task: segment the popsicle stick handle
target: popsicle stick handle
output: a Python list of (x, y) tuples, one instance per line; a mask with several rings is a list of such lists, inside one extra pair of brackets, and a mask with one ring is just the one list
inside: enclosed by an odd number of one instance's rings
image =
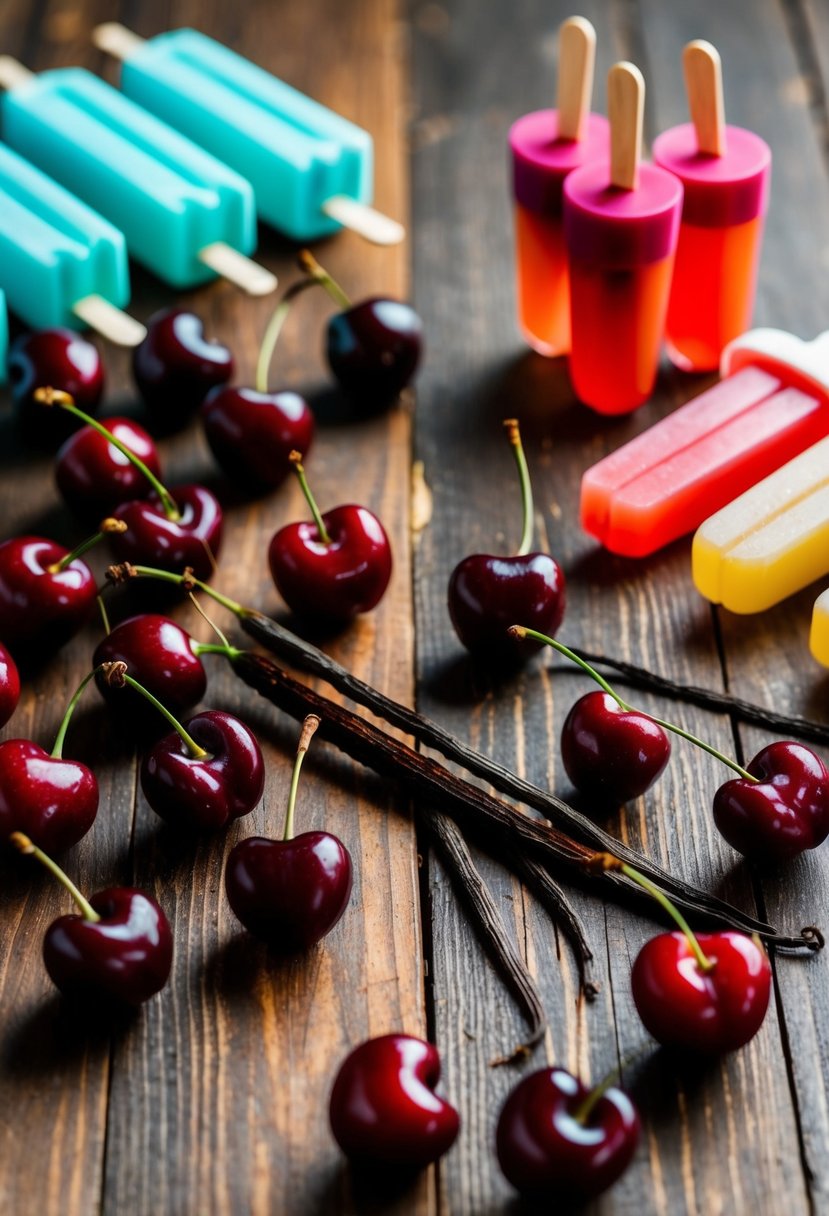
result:
[(10, 90), (27, 83), (34, 78), (34, 74), (22, 64), (11, 56), (5, 55), (0, 55), (0, 88)]
[(558, 118), (558, 138), (577, 141), (582, 138), (591, 103), (595, 60), (596, 34), (594, 27), (587, 19), (576, 15), (562, 22), (559, 33), (559, 66), (557, 104)]
[(278, 284), (277, 277), (267, 269), (223, 242), (216, 242), (206, 246), (200, 250), (198, 256), (201, 261), (212, 269), (218, 276), (228, 280), (252, 296), (264, 296), (274, 291)]
[(399, 244), (405, 237), (405, 228), (397, 221), (387, 216), (368, 205), (352, 198), (337, 195), (328, 199), (321, 205), (324, 213), (341, 224), (362, 236), (371, 243), (383, 246)]
[(619, 189), (634, 190), (638, 188), (639, 168), (641, 158), (645, 84), (641, 71), (631, 63), (623, 61), (612, 66), (608, 75), (608, 113), (611, 135), (611, 184)]
[(145, 40), (118, 22), (107, 22), (99, 25), (94, 28), (91, 36), (93, 44), (99, 49), (111, 55), (121, 61), (126, 61), (138, 53), (144, 44)]
[(77, 301), (73, 307), (73, 311), (83, 322), (116, 345), (131, 347), (137, 346), (146, 336), (146, 328), (138, 321), (112, 304), (100, 295), (92, 294)]
[(722, 156), (725, 151), (725, 124), (721, 61), (719, 53), (712, 44), (704, 40), (696, 40), (687, 44), (683, 51), (683, 66), (690, 113), (696, 132), (698, 148), (701, 153), (713, 156)]

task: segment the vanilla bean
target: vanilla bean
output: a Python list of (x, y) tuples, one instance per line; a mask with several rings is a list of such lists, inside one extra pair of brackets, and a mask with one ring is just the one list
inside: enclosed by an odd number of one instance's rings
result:
[(802, 740), (819, 744), (829, 744), (829, 725), (803, 718), (786, 716), (725, 693), (677, 683), (636, 665), (594, 654), (576, 647), (571, 647), (574, 653), (593, 666), (609, 668), (620, 676), (622, 683), (719, 714), (728, 714), (745, 723), (780, 732)]
[(458, 889), (472, 915), (485, 947), (519, 1006), (530, 1028), (530, 1035), (526, 1042), (518, 1045), (509, 1055), (492, 1062), (493, 1066), (512, 1063), (528, 1056), (543, 1037), (547, 1023), (539, 993), (534, 980), (513, 943), (491, 894), (476, 866), (457, 824), (444, 813), (430, 811), (426, 816), (428, 825), (443, 860), (455, 880)]
[[(549, 824), (535, 820), (460, 777), (430, 757), (422, 755), (384, 731), (292, 678), (271, 660), (255, 653), (244, 653), (233, 660), (234, 669), (245, 682), (297, 721), (312, 713), (321, 717), (320, 735), (381, 776), (403, 785), (406, 792), (426, 797), (428, 806), (442, 809), (499, 860), (507, 849), (522, 849), (538, 860), (574, 871), (583, 878), (597, 852)], [(771, 943), (790, 948), (816, 948), (813, 939), (782, 936), (773, 927), (692, 886), (666, 875), (671, 880), (672, 896), (677, 906), (747, 933), (755, 932)], [(627, 896), (652, 906), (635, 883), (616, 870), (594, 876), (598, 883), (624, 889)], [(663, 872), (642, 857), (636, 867), (657, 872), (654, 881), (664, 889)], [(612, 840), (609, 851), (622, 858), (628, 851)]]
[[(503, 765), (479, 753), (436, 723), (391, 699), (356, 677), (311, 644), (295, 635), (264, 614), (250, 611), (240, 620), (245, 631), (278, 657), (300, 669), (324, 679), (335, 688), (389, 723), (414, 737), (420, 745), (433, 748), (474, 775), (486, 781), (502, 793), (538, 811), (569, 837), (595, 851), (612, 853), (652, 879), (675, 900), (702, 914), (728, 921), (735, 913), (733, 907), (711, 894), (690, 886), (607, 833), (589, 818), (553, 794), (518, 777)], [(760, 932), (766, 934), (771, 930), (765, 924)], [(752, 921), (751, 933), (759, 922)], [(521, 816), (522, 822), (533, 822)]]
[(510, 855), (510, 867), (530, 890), (545, 909), (553, 922), (559, 926), (574, 952), (578, 968), (581, 989), (587, 1001), (593, 1001), (598, 994), (600, 985), (587, 974), (594, 956), (581, 920), (563, 891), (542, 865), (514, 850)]

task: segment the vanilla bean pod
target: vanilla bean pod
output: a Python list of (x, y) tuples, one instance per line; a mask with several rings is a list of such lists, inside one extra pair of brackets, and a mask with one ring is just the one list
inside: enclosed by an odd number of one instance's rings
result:
[[(407, 792), (426, 797), (428, 805), (442, 809), (501, 860), (506, 849), (523, 848), (534, 858), (575, 871), (583, 878), (597, 852), (546, 823), (535, 820), (461, 778), (432, 758), (422, 755), (384, 731), (291, 677), (265, 656), (245, 652), (233, 660), (234, 669), (245, 682), (297, 721), (312, 713), (322, 718), (320, 735), (381, 776), (403, 785)], [(770, 943), (789, 948), (817, 948), (813, 938), (780, 936), (776, 929), (717, 899), (712, 912), (711, 896), (674, 878), (671, 883), (673, 901), (685, 909), (748, 933), (757, 933)], [(639, 887), (618, 870), (596, 875), (596, 881), (624, 890), (628, 898), (645, 899)], [(622, 857), (624, 849), (614, 840), (609, 850)], [(664, 888), (665, 884), (658, 876), (655, 881)]]
[(578, 968), (581, 989), (587, 1001), (593, 1001), (598, 994), (600, 986), (588, 974), (594, 956), (581, 920), (563, 891), (544, 867), (536, 861), (514, 850), (510, 854), (509, 866), (545, 909), (550, 917), (561, 929), (575, 955)]
[(518, 1045), (508, 1056), (492, 1061), (493, 1066), (512, 1063), (529, 1055), (543, 1037), (547, 1023), (538, 989), (524, 961), (513, 944), (500, 912), (475, 864), (457, 824), (448, 815), (430, 810), (425, 818), (441, 856), (455, 880), (461, 896), (470, 907), (487, 951), (494, 959), (497, 968), (522, 1011), (530, 1029), (530, 1035), (526, 1042)]
[(620, 676), (622, 683), (719, 714), (728, 714), (745, 723), (777, 731), (805, 741), (820, 744), (829, 744), (829, 725), (798, 717), (785, 716), (725, 693), (677, 683), (636, 665), (592, 653), (573, 646), (573, 653), (593, 666), (609, 668)]
[[(685, 883), (607, 833), (589, 818), (553, 794), (518, 777), (503, 765), (477, 752), (438, 724), (391, 699), (356, 677), (311, 644), (292, 633), (264, 614), (247, 609), (240, 619), (245, 631), (278, 657), (300, 669), (324, 679), (335, 688), (392, 725), (413, 736), (421, 746), (431, 747), (508, 796), (538, 811), (568, 836), (595, 851), (612, 853), (649, 877), (677, 901), (692, 899), (691, 907), (698, 912), (727, 920), (734, 915), (735, 909), (715, 896)], [(763, 925), (762, 933), (770, 932), (768, 925)], [(752, 921), (751, 933), (759, 922)]]

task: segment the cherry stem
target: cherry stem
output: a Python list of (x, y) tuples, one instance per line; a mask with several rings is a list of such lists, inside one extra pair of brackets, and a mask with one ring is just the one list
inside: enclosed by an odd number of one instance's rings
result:
[(219, 644), (193, 642), (192, 647), (193, 653), (199, 657), (205, 654), (220, 654), (226, 657), (232, 662), (243, 656), (246, 652), (229, 644), (225, 645)]
[(311, 281), (324, 287), (333, 300), (343, 309), (347, 309), (351, 307), (352, 302), (340, 286), (333, 278), (318, 262), (307, 248), (299, 252), (297, 259), (298, 264), (303, 271), (310, 276)]
[(146, 464), (127, 446), (98, 421), (78, 408), (70, 394), (48, 386), (35, 389), (34, 398), (41, 403), (49, 406), (56, 405), (67, 412), (77, 417), (95, 430), (126, 457), (146, 478), (160, 499), (164, 512), (168, 519), (177, 521), (181, 518), (181, 514), (172, 496)]
[(623, 711), (641, 713), (656, 724), (702, 749), (738, 774), (742, 778), (753, 784), (758, 782), (758, 778), (710, 744), (675, 724), (639, 709), (624, 701), (605, 679), (588, 663), (559, 641), (528, 627), (512, 625), (507, 632), (512, 636), (519, 638), (531, 638), (553, 648), (582, 669), (606, 692), (615, 700)]
[(41, 850), (26, 836), (20, 832), (13, 832), (10, 837), (10, 841), (22, 854), (35, 857), (45, 868), (51, 872), (70, 894), (85, 920), (95, 923), (101, 920), (100, 916), (65, 873), (50, 857)]
[(86, 675), (74, 693), (68, 705), (60, 725), (51, 754), (52, 759), (61, 759), (63, 746), (69, 723), (74, 711), (86, 688), (97, 673), (102, 671), (104, 665), (99, 665)]
[(199, 603), (192, 591), (189, 591), (189, 597), (196, 610), (199, 614), (207, 623), (220, 640), (221, 645), (212, 652), (220, 651), (227, 653), (231, 649), (230, 644), (226, 636), (219, 626), (211, 619)]
[(298, 478), (302, 491), (313, 517), (322, 544), (331, 545), (331, 538), (326, 528), (321, 514), (306, 479), (301, 453), (294, 450), (289, 455), (289, 459)]
[(189, 569), (180, 575), (155, 568), (127, 563), (108, 567), (107, 578), (112, 583), (119, 583), (133, 577), (145, 577), (167, 582), (180, 586), (189, 591), (197, 588), (240, 618), (252, 615), (253, 610), (246, 608), (195, 577)]
[(622, 1069), (621, 1062), (597, 1085), (593, 1087), (573, 1114), (574, 1120), (582, 1125), (586, 1124), (595, 1107), (611, 1086), (619, 1080)]
[(112, 518), (108, 518), (102, 521), (99, 531), (86, 539), (57, 562), (52, 564), (46, 568), (49, 574), (55, 574), (59, 573), (97, 544), (107, 535), (122, 534), (127, 531), (127, 524), (123, 521)]
[(171, 712), (151, 693), (142, 685), (127, 673), (126, 664), (120, 661), (105, 663), (101, 665), (107, 683), (112, 687), (129, 686), (142, 695), (167, 721), (178, 734), (194, 759), (207, 759), (210, 754), (196, 742)]
[(293, 836), (294, 813), (301, 767), (312, 738), (320, 724), (320, 718), (315, 715), (309, 715), (304, 719), (294, 764), (284, 826), (283, 841), (289, 841)]
[(505, 419), (503, 424), (513, 451), (519, 475), (521, 488), (523, 512), (523, 528), (521, 540), (516, 556), (525, 556), (530, 552), (534, 523), (534, 511), (532, 487), (529, 471), (520, 435), (519, 424), (516, 419)]
[(653, 897), (670, 916), (685, 936), (701, 970), (707, 972), (714, 968), (715, 962), (706, 956), (692, 930), (682, 914), (662, 891), (646, 877), (634, 868), (610, 854), (596, 854), (595, 862), (603, 871), (618, 870), (634, 881)]
[(255, 383), (257, 391), (267, 394), (270, 367), (276, 345), (295, 298), (309, 288), (317, 285), (317, 279), (309, 278), (292, 285), (286, 292), (270, 318), (263, 337), (257, 361)]
[(111, 632), (111, 627), (109, 618), (105, 603), (102, 595), (99, 593), (96, 597), (97, 604), (100, 612), (105, 633), (108, 636)]

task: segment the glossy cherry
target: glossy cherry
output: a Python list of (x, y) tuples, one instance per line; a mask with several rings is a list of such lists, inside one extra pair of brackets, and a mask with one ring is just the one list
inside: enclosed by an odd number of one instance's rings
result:
[(97, 413), (104, 386), (104, 367), (97, 348), (84, 337), (68, 329), (55, 328), (26, 333), (12, 343), (8, 358), (8, 375), (22, 433), (29, 443), (54, 448), (81, 425), (77, 419), (56, 412), (46, 415), (34, 398), (34, 390), (43, 385), (50, 385), (68, 393), (89, 413)]
[[(105, 662), (122, 662), (137, 681), (175, 715), (192, 708), (202, 699), (206, 690), (207, 678), (200, 656), (203, 650), (180, 625), (165, 616), (149, 613), (132, 617), (116, 625), (98, 645), (93, 656), (93, 666), (98, 667)], [(106, 701), (119, 711), (126, 711), (146, 722), (149, 714), (159, 719), (157, 712), (140, 693), (129, 687), (115, 688), (101, 672), (95, 682)]]
[(257, 491), (279, 486), (291, 470), (290, 453), (295, 449), (305, 456), (310, 448), (314, 432), (314, 418), (305, 399), (293, 391), (270, 392), (249, 388), (217, 387), (209, 393), (200, 407), (200, 415), (205, 434), (214, 457), (228, 477), (246, 487)]
[(511, 419), (504, 422), (520, 475), (524, 514), (524, 528), (518, 554), (506, 557), (478, 554), (468, 556), (457, 565), (450, 578), (448, 589), (448, 610), (460, 642), (474, 655), (491, 662), (523, 662), (539, 646), (517, 640), (507, 632), (516, 621), (547, 635), (555, 634), (561, 623), (565, 606), (565, 578), (558, 563), (548, 554), (530, 552), (533, 526), (533, 502), (529, 475), (516, 421)]
[(12, 839), (21, 852), (32, 854), (53, 873), (70, 893), (81, 914), (62, 915), (50, 925), (44, 937), (43, 954), (46, 970), (54, 983), (67, 997), (89, 1003), (137, 1005), (146, 1001), (163, 987), (169, 975), (172, 961), (172, 933), (164, 912), (153, 898), (140, 890), (116, 887), (103, 890), (86, 900), (59, 867), (22, 835), (18, 834)]
[(280, 528), (271, 539), (268, 552), (270, 571), (277, 589), (293, 612), (304, 619), (343, 622), (376, 606), (388, 586), (392, 568), (391, 548), (383, 526), (371, 511), (359, 505), (342, 505), (321, 516), (307, 486), (298, 452), (291, 458), (315, 521), (295, 523)]
[(720, 832), (733, 847), (749, 858), (766, 862), (786, 861), (821, 844), (829, 833), (829, 772), (821, 759), (805, 745), (789, 741), (777, 741), (763, 748), (746, 767), (755, 782), (740, 778), (728, 781), (716, 791), (713, 802), (714, 820)]
[(389, 1034), (364, 1042), (347, 1056), (335, 1079), (330, 1100), (330, 1121), (333, 1134), (344, 1153), (353, 1161), (419, 1169), (438, 1159), (451, 1147), (459, 1132), (458, 1111), (434, 1092), (440, 1076), (440, 1058), (434, 1046), (417, 1038), (402, 1034)]
[[(117, 505), (149, 493), (151, 487), (144, 475), (122, 452), (95, 429), (87, 425), (67, 439), (56, 456), (55, 475), (58, 488), (65, 502), (76, 514), (85, 519), (98, 520), (111, 513)], [(108, 417), (101, 424), (144, 462), (157, 478), (161, 476), (160, 463), (155, 445), (149, 434), (132, 419), (120, 417)]]
[(42, 537), (23, 536), (0, 543), (0, 638), (15, 654), (36, 648), (56, 649), (80, 630), (94, 607), (97, 591), (95, 579), (88, 565), (63, 546)]
[(283, 953), (294, 953), (310, 948), (323, 938), (341, 918), (348, 904), (352, 886), (352, 864), (348, 850), (336, 836), (322, 831), (309, 831), (293, 837), (293, 817), (300, 767), (319, 719), (310, 715), (305, 721), (296, 756), (283, 836), (282, 840), (254, 837), (238, 842), (229, 856), (225, 873), (226, 891), (232, 910), (247, 929)]
[(17, 667), (10, 653), (4, 645), (0, 642), (0, 727), (4, 726), (12, 716), (19, 702), (20, 690), (20, 680)]
[(621, 803), (639, 797), (653, 784), (665, 768), (671, 752), (670, 740), (664, 729), (645, 714), (623, 707), (607, 692), (597, 690), (581, 697), (570, 710), (564, 723), (561, 738), (561, 752), (565, 770), (572, 784), (585, 795), (607, 802)]
[(146, 405), (154, 433), (164, 434), (180, 429), (196, 411), (210, 390), (229, 381), (234, 371), (233, 355), (225, 346), (205, 339), (202, 319), (192, 313), (179, 308), (170, 308), (155, 313), (147, 322), (147, 335), (133, 353), (133, 372), (136, 384)]
[(249, 728), (237, 718), (221, 711), (207, 710), (192, 717), (183, 724), (183, 730), (175, 730), (158, 741), (143, 760), (140, 773), (141, 786), (148, 803), (159, 816), (176, 827), (199, 830), (216, 830), (251, 812), (262, 798), (265, 776), (264, 763), (259, 745)]
[(525, 1077), (508, 1096), (498, 1120), (496, 1139), (497, 1159), (506, 1178), (525, 1197), (554, 1201), (557, 1207), (588, 1200), (608, 1189), (628, 1167), (637, 1147), (640, 1131), (639, 1114), (629, 1097), (617, 1087), (601, 1086), (594, 1090), (562, 1068), (544, 1068)]

